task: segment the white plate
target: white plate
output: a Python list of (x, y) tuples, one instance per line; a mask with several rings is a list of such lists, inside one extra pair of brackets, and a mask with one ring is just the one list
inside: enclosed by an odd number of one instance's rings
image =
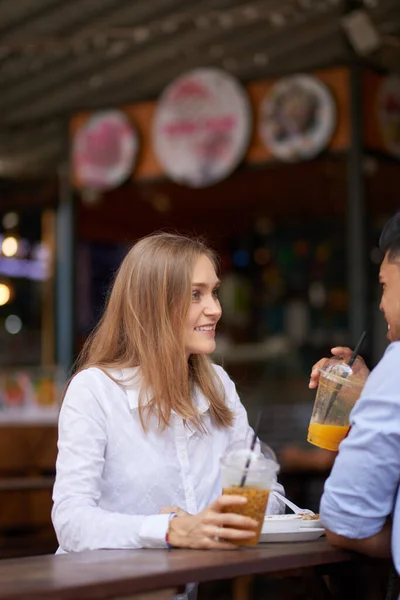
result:
[(259, 543), (282, 542), (298, 542), (315, 540), (324, 535), (325, 531), (323, 528), (302, 528), (297, 531), (276, 532), (266, 533), (261, 533)]
[(299, 530), (301, 525), (304, 520), (297, 515), (293, 514), (287, 514), (283, 515), (269, 515), (265, 516), (263, 525), (262, 530), (263, 533), (270, 533), (277, 532), (281, 533), (290, 531), (291, 532)]

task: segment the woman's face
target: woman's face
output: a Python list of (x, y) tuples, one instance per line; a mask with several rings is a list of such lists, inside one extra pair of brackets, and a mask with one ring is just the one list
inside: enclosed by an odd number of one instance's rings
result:
[(211, 354), (215, 349), (215, 331), (216, 325), (221, 316), (222, 312), (217, 294), (219, 283), (213, 264), (206, 255), (201, 255), (195, 264), (192, 280), (192, 299), (187, 318), (185, 332), (185, 350), (188, 358), (191, 354)]

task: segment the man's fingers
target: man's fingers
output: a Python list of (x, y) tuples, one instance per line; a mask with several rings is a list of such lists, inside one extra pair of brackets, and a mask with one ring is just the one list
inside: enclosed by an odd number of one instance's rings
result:
[[(332, 354), (338, 358), (342, 358), (346, 362), (348, 362), (353, 352), (353, 350), (347, 347), (335, 347), (331, 349)], [(357, 356), (353, 366), (353, 370), (357, 371), (361, 371), (364, 376), (368, 376), (369, 371), (362, 356), (358, 355)]]
[(320, 369), (324, 366), (325, 362), (329, 359), (325, 358), (322, 358), (324, 359), (321, 359), (316, 363), (313, 365), (312, 370), (312, 374), (318, 374), (319, 370)]
[(332, 356), (333, 355), (341, 358), (348, 359), (351, 357), (353, 350), (347, 347), (335, 347), (331, 349)]
[[(323, 358), (313, 365), (309, 382), (309, 388), (313, 389), (318, 387), (320, 374), (320, 369), (323, 368), (328, 358)], [(331, 351), (332, 355), (337, 359), (341, 359), (345, 362), (348, 362), (354, 351), (348, 347), (338, 346), (332, 348)], [(358, 354), (353, 366), (353, 371), (363, 378), (367, 378), (369, 374), (369, 371), (363, 358)]]
[(309, 387), (311, 389), (315, 388), (318, 386), (319, 378), (319, 370), (323, 367), (325, 363), (328, 359), (327, 358), (323, 358), (313, 365), (310, 376)]

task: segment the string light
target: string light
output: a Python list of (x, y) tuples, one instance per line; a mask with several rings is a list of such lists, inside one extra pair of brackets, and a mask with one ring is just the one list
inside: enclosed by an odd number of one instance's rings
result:
[(7, 257), (11, 257), (15, 255), (17, 253), (18, 247), (18, 242), (16, 238), (12, 236), (7, 236), (9, 237), (5, 237), (2, 243), (2, 251), (3, 255)]
[(259, 13), (256, 6), (250, 6), (245, 6), (243, 9), (243, 16), (248, 19), (256, 19), (259, 15)]
[(114, 42), (109, 48), (107, 52), (108, 57), (109, 56), (118, 56), (124, 53), (129, 49), (129, 45), (127, 41), (121, 40), (120, 41)]
[(11, 291), (8, 285), (0, 283), (0, 306), (3, 306), (9, 302), (11, 295)]
[(233, 26), (234, 24), (234, 20), (233, 16), (229, 13), (221, 13), (219, 17), (219, 22), (222, 28), (229, 28)]
[(145, 41), (149, 38), (149, 30), (145, 27), (136, 27), (133, 33), (134, 40), (138, 43), (141, 43)]
[[(297, 0), (297, 2), (288, 2), (281, 5), (279, 11), (271, 11), (269, 7), (260, 6), (260, 2), (249, 2), (228, 9), (212, 10), (200, 15), (196, 10), (185, 10), (174, 13), (168, 19), (162, 18), (156, 19), (143, 26), (130, 26), (103, 27), (99, 30), (94, 31), (89, 29), (69, 38), (55, 36), (35, 38), (21, 42), (7, 44), (0, 47), (0, 57), (15, 52), (25, 53), (36, 58), (39, 52), (51, 58), (56, 57), (57, 52), (68, 52), (72, 51), (79, 55), (84, 55), (94, 49), (107, 50), (113, 39), (132, 39), (139, 44), (166, 34), (173, 35), (181, 25), (190, 23), (201, 29), (216, 25), (223, 28), (242, 27), (247, 21), (266, 20), (274, 27), (281, 27), (300, 16), (302, 12), (318, 13), (323, 10), (327, 10), (340, 4), (341, 0)], [(363, 0), (365, 6), (376, 7), (379, 0)]]
[(175, 33), (178, 28), (178, 23), (175, 21), (171, 19), (170, 20), (166, 20), (161, 26), (162, 31), (164, 31), (166, 33)]
[(22, 327), (22, 322), (20, 318), (16, 315), (10, 315), (6, 318), (5, 323), (5, 327), (6, 331), (12, 335), (16, 335), (17, 334), (21, 331)]
[(270, 21), (272, 25), (279, 27), (285, 25), (286, 21), (286, 19), (284, 15), (280, 13), (275, 12), (270, 14)]
[(8, 212), (3, 216), (2, 220), (2, 224), (5, 230), (6, 229), (13, 229), (18, 226), (19, 221), (19, 217), (17, 213), (15, 212)]

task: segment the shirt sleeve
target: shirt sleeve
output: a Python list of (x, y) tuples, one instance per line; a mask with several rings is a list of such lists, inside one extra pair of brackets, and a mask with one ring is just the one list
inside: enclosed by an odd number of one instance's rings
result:
[(56, 466), (56, 479), (53, 492), (52, 520), (60, 546), (64, 551), (71, 552), (99, 549), (148, 548), (166, 547), (165, 537), (168, 526), (169, 514), (147, 516), (123, 514), (106, 510), (98, 506), (101, 496), (102, 475), (105, 464), (105, 457), (107, 450), (107, 428), (106, 417), (96, 394), (96, 383), (88, 382), (86, 373), (82, 372), (73, 379), (69, 386), (60, 412), (59, 423), (58, 454)]
[[(240, 399), (234, 383), (228, 376), (224, 370), (225, 392), (227, 396), (227, 400), (235, 415), (232, 429), (230, 437), (230, 443), (243, 442), (246, 446), (250, 447), (254, 435), (254, 431), (250, 426), (248, 420), (247, 412)], [(273, 494), (270, 494), (267, 507), (267, 514), (281, 514), (285, 512), (285, 504)], [(284, 487), (279, 483), (278, 483), (276, 476), (271, 489), (285, 495)], [(260, 439), (257, 440), (255, 451), (261, 454)]]
[(370, 375), (361, 396), (352, 412), (351, 419), (352, 427), (348, 436), (342, 443), (330, 476), (326, 482), (320, 509), (323, 525), (335, 533), (353, 539), (361, 539), (375, 535), (381, 530), (388, 515), (392, 514), (400, 473), (400, 342), (390, 345), (381, 361)]

